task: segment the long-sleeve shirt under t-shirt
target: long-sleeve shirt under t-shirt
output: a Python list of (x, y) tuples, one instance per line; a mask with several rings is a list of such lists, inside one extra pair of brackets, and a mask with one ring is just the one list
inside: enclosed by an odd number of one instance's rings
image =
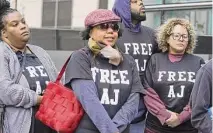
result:
[[(82, 80), (78, 79), (73, 81), (72, 82), (71, 84), (74, 90), (75, 94), (76, 94), (85, 110), (93, 122), (97, 127), (100, 131), (102, 133), (106, 132), (113, 133), (120, 131), (121, 132), (125, 129), (132, 120), (134, 118), (134, 114), (137, 113), (138, 109), (139, 99), (139, 95), (140, 94), (136, 93), (131, 94), (127, 102), (120, 111), (116, 115), (113, 119), (113, 120), (109, 117), (106, 111), (101, 104), (98, 98), (98, 94), (97, 89), (93, 81), (91, 80)], [(94, 112), (93, 109), (98, 109)], [(103, 119), (101, 120), (101, 122), (99, 118)], [(125, 116), (127, 117), (122, 117)]]
[[(146, 80), (148, 84), (148, 88), (152, 88), (158, 95), (160, 99), (163, 103), (165, 106), (164, 110), (170, 110), (170, 111), (178, 113), (187, 112), (186, 108), (189, 101), (189, 99), (194, 82), (196, 73), (200, 67), (204, 62), (202, 58), (192, 55), (188, 54), (184, 54), (183, 58), (180, 61), (176, 62), (171, 62), (169, 59), (168, 53), (159, 53), (153, 55), (148, 63), (147, 69), (146, 72)], [(162, 132), (196, 132), (196, 131), (191, 125), (190, 121), (187, 121), (178, 126), (174, 128), (171, 128), (167, 126), (162, 124), (156, 116), (155, 116), (150, 112), (149, 111), (147, 118), (147, 127)]]

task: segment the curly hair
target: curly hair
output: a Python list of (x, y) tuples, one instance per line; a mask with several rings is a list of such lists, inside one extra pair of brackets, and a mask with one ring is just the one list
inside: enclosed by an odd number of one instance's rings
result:
[(189, 39), (188, 44), (185, 51), (187, 52), (185, 53), (193, 53), (194, 48), (195, 50), (196, 44), (196, 38), (195, 31), (193, 27), (188, 20), (180, 18), (170, 18), (172, 19), (168, 19), (164, 24), (159, 27), (157, 34), (157, 40), (159, 49), (161, 49), (163, 53), (164, 52), (168, 51), (169, 45), (167, 42), (167, 41), (170, 36), (173, 29), (176, 25), (180, 25), (185, 27), (188, 32)]

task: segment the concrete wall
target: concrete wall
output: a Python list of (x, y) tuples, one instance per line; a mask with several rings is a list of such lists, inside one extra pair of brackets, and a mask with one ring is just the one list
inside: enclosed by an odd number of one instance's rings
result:
[[(41, 28), (42, 26), (42, 22), (43, 0), (18, 0), (17, 4), (17, 8), (25, 17), (27, 22), (31, 28)], [(99, 8), (99, 0), (72, 0), (72, 10), (70, 14), (72, 19), (71, 24), (72, 24), (71, 27), (74, 28), (80, 28), (84, 27), (84, 20), (87, 14), (92, 11)], [(15, 0), (10, 0), (11, 2), (12, 7), (15, 8)]]
[(98, 9), (99, 5), (99, 0), (73, 0), (72, 11), (72, 28), (80, 28), (84, 27), (84, 20), (87, 14), (92, 11), (96, 9)]
[(12, 8), (15, 8), (15, 0), (7, 0), (9, 1)]
[(17, 4), (17, 8), (24, 16), (29, 26), (35, 28), (41, 28), (42, 18), (42, 4), (43, 0), (18, 0)]

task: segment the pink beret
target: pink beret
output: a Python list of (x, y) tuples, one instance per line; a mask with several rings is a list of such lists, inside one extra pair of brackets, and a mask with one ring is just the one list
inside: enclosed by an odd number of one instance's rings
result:
[(120, 22), (120, 17), (119, 17), (110, 10), (104, 9), (98, 9), (94, 11), (93, 11), (86, 16), (85, 21), (85, 27), (98, 25), (98, 24), (110, 22)]

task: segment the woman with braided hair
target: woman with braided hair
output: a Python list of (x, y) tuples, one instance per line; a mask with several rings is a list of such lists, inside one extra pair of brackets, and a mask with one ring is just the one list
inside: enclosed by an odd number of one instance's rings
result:
[(46, 51), (41, 48), (40, 47), (28, 44), (27, 43), (30, 37), (30, 33), (29, 28), (24, 19), (22, 15), (15, 9), (10, 8), (10, 3), (5, 0), (1, 0), (0, 7), (0, 104), (5, 105), (4, 119), (3, 124), (3, 133), (56, 133), (54, 131), (37, 120), (35, 120), (35, 113), (38, 108), (40, 103), (42, 99), (42, 94), (45, 88), (48, 81), (52, 81), (56, 79), (57, 71), (55, 66)]

